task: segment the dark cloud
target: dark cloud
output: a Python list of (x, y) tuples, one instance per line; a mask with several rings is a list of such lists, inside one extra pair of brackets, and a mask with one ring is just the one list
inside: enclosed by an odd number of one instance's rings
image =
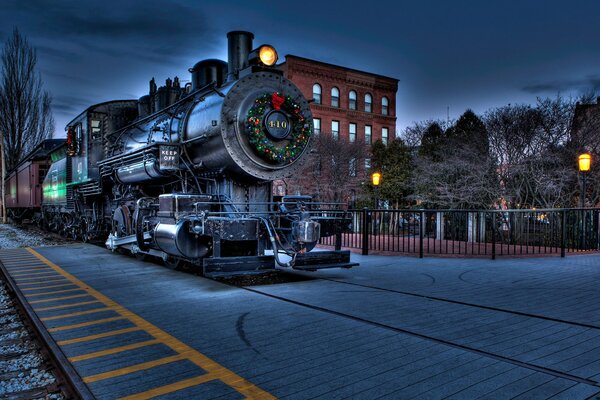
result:
[(43, 0), (7, 0), (2, 7), (18, 19), (27, 18), (26, 35), (40, 35), (53, 42), (54, 46), (44, 46), (43, 50), (54, 56), (70, 56), (71, 51), (64, 50), (79, 47), (79, 54), (93, 54), (120, 57), (125, 55), (143, 57), (150, 61), (168, 63), (168, 57), (179, 56), (195, 41), (208, 39), (214, 35), (204, 12), (193, 4), (189, 5), (175, 2), (169, 3), (135, 0), (130, 0), (118, 3), (113, 1), (54, 1), (50, 4)]
[(600, 48), (597, 44), (597, 17), (600, 13), (600, 2), (581, 2), (574, 7), (561, 0), (532, 0), (520, 3), (492, 0), (483, 2), (434, 0), (428, 2), (380, 0), (375, 7), (366, 3), (349, 6), (347, 0), (305, 0), (301, 3), (260, 0), (174, 0), (166, 1), (144, 0), (0, 0), (0, 39), (4, 40), (16, 26), (38, 50), (38, 64), (45, 86), (55, 97), (54, 108), (58, 131), (76, 115), (92, 104), (113, 99), (139, 97), (147, 91), (149, 78), (156, 77), (158, 83), (177, 74), (183, 81), (189, 79), (187, 68), (203, 58), (226, 58), (226, 31), (246, 29), (255, 33), (255, 43), (272, 43), (283, 54), (293, 54), (397, 78), (400, 82), (397, 99), (398, 126), (403, 127), (414, 121), (441, 118), (455, 118), (469, 108), (479, 112), (501, 104), (535, 102), (537, 95), (569, 94), (599, 87)]
[(74, 117), (88, 107), (98, 101), (88, 96), (74, 96), (61, 94), (53, 97), (52, 107), (54, 112), (68, 114)]
[(580, 79), (573, 79), (557, 80), (531, 84), (525, 86), (521, 89), (525, 92), (538, 95), (541, 94), (554, 94), (574, 91), (575, 92), (595, 92), (600, 90), (600, 75), (591, 75)]

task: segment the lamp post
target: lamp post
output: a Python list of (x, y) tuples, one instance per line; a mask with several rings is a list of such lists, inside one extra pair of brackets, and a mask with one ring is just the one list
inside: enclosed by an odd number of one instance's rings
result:
[(378, 209), (378, 188), (380, 184), (382, 174), (378, 172), (374, 172), (372, 175), (372, 183), (374, 187), (374, 193), (375, 197), (374, 202), (374, 209)]
[(586, 216), (584, 208), (585, 208), (586, 190), (587, 176), (590, 170), (591, 166), (591, 155), (588, 153), (584, 153), (578, 156), (578, 165), (582, 183), (582, 188), (580, 197), (581, 209), (582, 226), (581, 237), (581, 249), (584, 249), (585, 243), (585, 237), (586, 223), (585, 225)]

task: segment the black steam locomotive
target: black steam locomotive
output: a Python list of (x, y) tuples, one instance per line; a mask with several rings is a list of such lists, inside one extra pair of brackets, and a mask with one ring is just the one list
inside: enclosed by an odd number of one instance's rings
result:
[(308, 196), (285, 196), (274, 201), (271, 182), (297, 172), (311, 149), (313, 123), (308, 103), (296, 86), (276, 68), (277, 52), (267, 44), (252, 50), (253, 34), (236, 31), (228, 34), (228, 63), (218, 60), (204, 60), (191, 67), (192, 82), (183, 88), (177, 78), (158, 89), (153, 79), (150, 83), (150, 93), (138, 100), (112, 101), (91, 106), (68, 124), (66, 145), (52, 154), (52, 164), (44, 181), (41, 220), (50, 228), (85, 240), (106, 238), (106, 246), (112, 250), (126, 249), (141, 257), (148, 255), (160, 257), (172, 268), (186, 261), (201, 268), (206, 276), (270, 271), (279, 266), (307, 270), (354, 266), (347, 251), (317, 251), (310, 253), (321, 237), (337, 235), (350, 224), (343, 212), (314, 202)]

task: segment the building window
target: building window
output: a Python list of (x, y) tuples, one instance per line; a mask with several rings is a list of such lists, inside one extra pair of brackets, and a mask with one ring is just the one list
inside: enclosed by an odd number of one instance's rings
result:
[(349, 176), (354, 177), (358, 176), (357, 175), (357, 162), (356, 158), (352, 158), (349, 162)]
[(388, 144), (389, 135), (389, 131), (388, 128), (384, 127), (383, 129), (382, 127), (382, 143), (386, 145)]
[(334, 107), (339, 107), (339, 95), (340, 93), (338, 88), (337, 87), (333, 87), (331, 90), (331, 106)]
[(356, 140), (356, 131), (357, 125), (354, 123), (350, 123), (349, 126), (349, 141), (350, 143), (354, 143)]
[(357, 93), (353, 90), (352, 89), (349, 93), (349, 109), (352, 110), (357, 110)]
[(366, 125), (365, 128), (365, 144), (371, 144), (372, 142), (372, 127), (368, 125)]
[(382, 114), (384, 115), (388, 115), (388, 112), (389, 102), (387, 97), (383, 97), (382, 100)]
[(313, 119), (314, 133), (315, 135), (319, 135), (321, 132), (321, 119), (319, 118), (315, 118)]
[(371, 160), (370, 158), (366, 158), (364, 162), (365, 170), (367, 174), (368, 172), (371, 168)]
[(315, 104), (320, 104), (322, 103), (321, 98), (322, 91), (321, 90), (321, 86), (317, 83), (316, 82), (313, 86), (313, 99)]
[(337, 140), (339, 137), (339, 121), (337, 121), (333, 120), (331, 124), (331, 132), (333, 139)]
[(367, 93), (366, 95), (365, 93), (365, 101), (364, 108), (365, 112), (372, 112), (372, 98), (371, 94)]

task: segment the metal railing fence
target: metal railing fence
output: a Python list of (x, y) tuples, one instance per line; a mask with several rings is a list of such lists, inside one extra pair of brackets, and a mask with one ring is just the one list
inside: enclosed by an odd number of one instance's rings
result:
[(348, 210), (352, 222), (349, 230), (340, 234), (321, 239), (321, 245), (361, 249), (363, 255), (368, 255), (370, 251), (425, 255), (451, 255), (482, 257), (490, 257), (553, 254), (564, 256), (569, 253), (600, 250), (600, 208), (569, 209), (491, 210), (412, 210), (366, 209)]

